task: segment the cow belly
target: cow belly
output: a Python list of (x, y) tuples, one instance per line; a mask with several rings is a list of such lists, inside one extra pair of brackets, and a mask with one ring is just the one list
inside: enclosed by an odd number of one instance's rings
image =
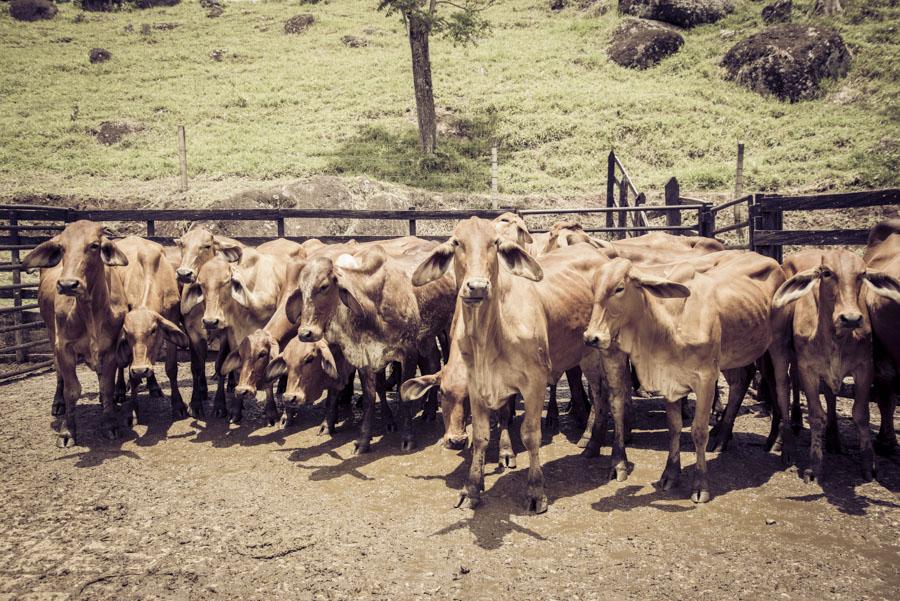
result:
[(672, 402), (687, 395), (691, 390), (690, 384), (693, 372), (682, 367), (683, 361), (674, 359), (670, 357), (663, 358), (655, 357), (635, 357), (633, 354), (631, 358), (641, 384), (646, 390), (656, 392)]

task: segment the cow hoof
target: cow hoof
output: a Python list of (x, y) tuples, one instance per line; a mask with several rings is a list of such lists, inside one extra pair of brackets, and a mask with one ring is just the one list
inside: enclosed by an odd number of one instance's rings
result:
[(512, 469), (516, 469), (516, 457), (514, 453), (509, 452), (506, 454), (502, 454), (500, 458), (500, 463), (501, 467)]
[(460, 438), (453, 438), (445, 436), (444, 439), (444, 447), (449, 450), (459, 451), (465, 449), (467, 444), (468, 439), (464, 436)]
[(470, 496), (464, 491), (460, 492), (455, 506), (456, 508), (465, 509), (474, 509), (480, 505), (481, 501), (480, 497), (474, 496)]
[(57, 437), (56, 446), (59, 448), (71, 448), (77, 445), (74, 436), (68, 433), (60, 433)]
[(400, 445), (401, 451), (412, 451), (416, 446), (415, 439), (407, 438), (402, 440)]
[(223, 406), (221, 407), (215, 407), (214, 410), (214, 416), (217, 418), (224, 418), (228, 416), (227, 409)]
[(701, 490), (697, 491), (694, 491), (690, 499), (695, 503), (707, 503), (710, 499), (710, 493), (706, 490)]
[(527, 509), (530, 513), (537, 514), (541, 514), (546, 512), (548, 508), (548, 500), (546, 495), (540, 494), (542, 495), (529, 496), (527, 500)]
[(805, 483), (809, 484), (813, 483), (817, 479), (815, 473), (810, 469), (805, 469), (802, 473), (802, 477)]
[(582, 447), (583, 449), (579, 456), (589, 459), (595, 459), (600, 457), (600, 446), (596, 444), (590, 443), (589, 441)]
[(295, 416), (285, 413), (280, 420), (280, 429), (287, 429), (293, 426), (295, 422)]
[(317, 436), (334, 435), (334, 427), (329, 425), (326, 423), (322, 423), (319, 428), (317, 432)]
[(673, 470), (669, 472), (668, 468), (662, 475), (659, 481), (654, 484), (659, 489), (665, 491), (671, 490), (678, 485), (680, 478), (680, 471)]
[(370, 443), (368, 440), (362, 441), (358, 440), (354, 441), (352, 455), (357, 456), (370, 452)]
[(111, 441), (117, 440), (121, 434), (118, 426), (111, 426), (113, 427), (108, 427), (104, 429), (104, 434), (107, 439)]
[(611, 480), (615, 480), (618, 482), (623, 482), (627, 480), (628, 476), (628, 470), (626, 465), (618, 465), (610, 469), (609, 478)]
[[(51, 407), (51, 416), (57, 417), (65, 415), (66, 409), (65, 402), (63, 401), (58, 402), (54, 401)], [(877, 440), (876, 445), (877, 447)]]
[(386, 433), (392, 433), (397, 431), (398, 427), (396, 423), (392, 420), (388, 421), (386, 421), (384, 425), (384, 429)]
[(204, 407), (202, 403), (198, 401), (199, 402), (192, 402), (189, 407), (188, 414), (193, 418), (197, 419), (201, 419), (205, 417)]
[(172, 420), (175, 421), (183, 419), (188, 416), (188, 412), (187, 408), (183, 402), (173, 405), (172, 410)]
[(793, 453), (789, 450), (783, 447), (782, 446), (781, 453), (781, 462), (783, 467), (787, 468), (791, 467), (794, 463)]
[(139, 423), (139, 413), (136, 407), (134, 409), (128, 412), (126, 416), (126, 424), (128, 428), (132, 428)]
[(892, 440), (886, 440), (881, 437), (877, 437), (873, 445), (875, 453), (876, 453), (882, 456), (893, 456), (896, 452), (897, 445), (895, 436)]
[(862, 477), (865, 482), (872, 482), (876, 473), (874, 466), (864, 465), (862, 469)]
[(554, 432), (558, 431), (559, 427), (559, 422), (558, 418), (549, 416), (544, 419), (543, 429), (550, 432)]

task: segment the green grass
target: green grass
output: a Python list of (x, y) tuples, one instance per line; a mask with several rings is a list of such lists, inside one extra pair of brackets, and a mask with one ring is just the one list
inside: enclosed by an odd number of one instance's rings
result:
[[(719, 61), (731, 44), (762, 28), (759, 3), (739, 0), (737, 11), (720, 23), (687, 31), (684, 49), (657, 67), (640, 72), (620, 68), (606, 59), (607, 38), (620, 19), (614, 8), (603, 15), (572, 8), (553, 14), (544, 0), (505, 0), (489, 11), (495, 32), (476, 47), (459, 48), (435, 39), (432, 45), (435, 96), (444, 129), (437, 158), (422, 160), (417, 151), (408, 44), (400, 22), (375, 11), (376, 0), (336, 0), (303, 7), (295, 1), (229, 2), (223, 17), (210, 20), (194, 1), (171, 8), (87, 14), (66, 2), (53, 22), (17, 23), (3, 13), (0, 23), (0, 192), (66, 193), (65, 186), (102, 189), (107, 182), (152, 181), (177, 175), (176, 125), (186, 124), (191, 175), (209, 179), (270, 180), (321, 174), (358, 175), (438, 190), (485, 191), (489, 184), (489, 151), (493, 140), (500, 145), (500, 191), (511, 194), (590, 194), (604, 190), (606, 153), (614, 146), (641, 189), (659, 191), (669, 176), (678, 175), (685, 190), (727, 191), (732, 188), (736, 143), (746, 143), (748, 190), (813, 190), (900, 186), (900, 39), (897, 35), (900, 7), (889, 1), (845, 0), (846, 14), (832, 22), (852, 48), (855, 59), (848, 78), (829, 84), (823, 99), (791, 105), (757, 95), (724, 80)], [(107, 148), (88, 133), (104, 120), (131, 120), (143, 123), (143, 131)], [(317, 22), (303, 35), (285, 35), (282, 21), (299, 12), (313, 12)], [(99, 45), (113, 52), (110, 63), (90, 65), (87, 51)], [(345, 34), (368, 37), (368, 48), (346, 48), (340, 40)], [(177, 23), (176, 29), (141, 34), (142, 24)], [(208, 56), (216, 48), (228, 51), (220, 63)], [(795, 13), (806, 13), (809, 2), (795, 2)], [(723, 40), (724, 29), (737, 33)]]

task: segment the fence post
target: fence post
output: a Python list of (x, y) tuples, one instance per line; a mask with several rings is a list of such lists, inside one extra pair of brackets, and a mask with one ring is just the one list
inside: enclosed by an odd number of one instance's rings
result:
[(155, 220), (146, 220), (146, 227), (147, 237), (155, 237)]
[(714, 238), (715, 222), (715, 215), (711, 209), (712, 205), (708, 203), (705, 203), (698, 211), (698, 225), (699, 235), (705, 237)]
[[(680, 206), (680, 191), (677, 179), (673, 176), (665, 185), (665, 206)], [(667, 211), (666, 214), (667, 225), (670, 227), (682, 225), (681, 211)], [(681, 235), (679, 230), (668, 232), (671, 234)]]
[(181, 191), (185, 193), (188, 189), (187, 159), (186, 156), (186, 140), (185, 127), (179, 124), (178, 129), (179, 153), (181, 177)]
[(491, 206), (493, 210), (497, 210), (498, 206), (497, 193), (497, 147), (492, 145), (491, 158)]
[[(743, 188), (744, 148), (744, 144), (739, 142), (737, 149), (737, 160), (734, 199), (742, 198), (743, 192)], [(739, 203), (733, 207), (733, 215), (734, 223), (738, 223), (744, 220), (742, 205)], [(740, 245), (745, 243), (745, 237), (742, 229), (738, 229), (736, 232)]]
[[(614, 151), (612, 149), (608, 155), (607, 176), (607, 196), (606, 204), (607, 208), (611, 208), (615, 206), (615, 182), (616, 184), (615, 173), (616, 159)], [(613, 214), (611, 211), (606, 213), (606, 228), (612, 228), (614, 223)]]
[(282, 217), (277, 217), (276, 222), (277, 236), (282, 239), (285, 235), (285, 219)]
[[(635, 226), (639, 226), (646, 223), (645, 212), (633, 212), (632, 225)], [(646, 202), (646, 195), (642, 192), (635, 198), (634, 205), (636, 207), (644, 206)], [(642, 235), (647, 233), (646, 230), (637, 227), (634, 232), (636, 236)]]
[[(11, 250), (11, 262), (14, 266), (12, 273), (12, 284), (17, 286), (21, 284), (21, 270), (17, 267), (20, 262), (20, 252), (18, 248)], [(11, 212), (9, 223), (14, 245), (21, 244), (18, 226), (18, 220), (15, 212)], [(22, 290), (18, 287), (13, 290), (13, 303), (14, 307), (22, 307)], [(14, 341), (17, 346), (22, 345), (24, 341), (23, 330), (16, 330), (14, 333)], [(23, 363), (28, 359), (24, 349), (19, 349), (15, 353), (17, 363)], [(13, 313), (13, 321), (14, 325), (19, 325), (23, 323), (23, 312), (20, 310)]]
[[(768, 231), (780, 231), (783, 227), (783, 212), (779, 209), (767, 209), (765, 206), (765, 196), (761, 195), (754, 207), (757, 218), (756, 229), (760, 229)], [(754, 239), (754, 244), (756, 252), (772, 258), (781, 263), (783, 259), (783, 250), (782, 245), (768, 243), (761, 245), (757, 245)]]
[[(417, 224), (415, 218), (408, 219), (408, 231), (410, 236), (417, 236)], [(411, 212), (417, 210), (416, 206), (412, 206), (408, 208)]]
[(756, 251), (755, 241), (756, 219), (757, 215), (756, 194), (753, 194), (748, 202), (748, 249), (752, 251)]
[[(623, 180), (619, 185), (619, 208), (628, 207), (628, 187)], [(627, 228), (627, 219), (628, 213), (625, 211), (618, 211), (618, 227), (623, 228)], [(624, 231), (618, 232), (616, 238), (621, 239), (627, 237), (628, 231)]]

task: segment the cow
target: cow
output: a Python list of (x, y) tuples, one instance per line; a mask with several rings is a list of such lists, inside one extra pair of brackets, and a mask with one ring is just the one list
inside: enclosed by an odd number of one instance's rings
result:
[[(729, 261), (681, 283), (643, 271), (629, 259), (618, 257), (598, 268), (593, 280), (594, 306), (589, 325), (584, 334), (585, 344), (600, 349), (617, 348), (626, 353), (645, 388), (658, 391), (668, 402), (666, 408), (670, 434), (669, 456), (658, 486), (665, 491), (674, 488), (680, 477), (680, 437), (682, 425), (680, 402), (691, 390), (696, 396), (696, 409), (692, 426), (696, 463), (691, 499), (697, 503), (707, 502), (710, 497), (705, 453), (709, 436), (708, 424), (719, 372), (743, 369), (764, 354), (772, 341), (771, 297), (784, 278), (778, 263), (755, 253), (747, 253), (740, 261)], [(743, 397), (743, 391), (735, 390), (734, 394)]]
[(178, 388), (177, 379), (177, 347), (189, 347), (189, 338), (177, 325), (180, 320), (180, 302), (175, 270), (166, 258), (163, 247), (157, 243), (134, 236), (128, 236), (115, 243), (128, 259), (128, 266), (122, 268), (125, 299), (128, 307), (115, 351), (119, 367), (128, 368), (132, 396), (129, 418), (138, 416), (137, 392), (140, 381), (146, 377), (152, 397), (162, 395), (152, 367), (161, 354), (163, 343), (167, 342), (165, 369), (171, 388), (171, 406), (173, 420), (187, 416), (187, 410)]
[[(290, 322), (298, 322), (298, 337), (305, 342), (316, 342), (323, 339), (340, 350), (347, 362), (359, 371), (363, 386), (365, 409), (359, 437), (354, 444), (353, 454), (369, 451), (378, 375), (390, 362), (400, 362), (406, 380), (413, 376), (420, 358), (436, 356), (435, 339), (438, 333), (445, 330), (453, 311), (454, 285), (450, 278), (441, 278), (431, 286), (416, 289), (410, 282), (410, 275), (418, 261), (436, 244), (413, 237), (407, 237), (359, 248), (351, 254), (343, 254), (334, 259), (327, 256), (317, 256), (308, 261), (300, 274), (299, 285), (287, 301), (286, 314)], [(400, 400), (401, 450), (410, 450), (415, 446), (408, 405)], [(432, 365), (430, 371), (436, 370), (438, 366)]]
[[(862, 257), (845, 250), (815, 250), (802, 251), (785, 259), (784, 270), (789, 277), (774, 295), (773, 304), (778, 317), (791, 332), (791, 353), (773, 354), (780, 414), (787, 416), (787, 364), (792, 361), (808, 404), (811, 439), (809, 466), (802, 472), (806, 483), (821, 479), (823, 468), (823, 436), (828, 447), (836, 451), (839, 447), (834, 396), (839, 389), (844, 377), (852, 374), (855, 384), (855, 396), (852, 413), (859, 434), (862, 476), (867, 481), (872, 479), (874, 472), (874, 456), (869, 426), (869, 399), (873, 376), (872, 328), (863, 292), (864, 284), (875, 294), (890, 298), (900, 286), (896, 279), (882, 272), (868, 272)], [(820, 383), (826, 388), (830, 415), (827, 419), (820, 402)]]
[[(883, 454), (894, 454), (897, 445), (893, 418), (900, 386), (900, 338), (897, 334), (900, 330), (900, 290), (890, 288), (888, 280), (884, 277), (885, 293), (880, 294), (867, 287), (866, 296), (874, 338), (875, 391), (881, 415), (881, 425), (874, 445), (876, 452)], [(867, 272), (881, 272), (900, 282), (900, 217), (881, 222), (873, 227), (868, 238), (867, 247), (863, 258), (867, 265)]]
[[(597, 252), (577, 247), (562, 249), (545, 257), (540, 265), (521, 245), (499, 234), (491, 222), (473, 217), (458, 224), (451, 238), (433, 250), (415, 271), (412, 281), (417, 286), (427, 285), (443, 276), (452, 266), (459, 286), (452, 331), (450, 359), (441, 374), (408, 380), (401, 391), (406, 398), (421, 396), (428, 387), (439, 385), (444, 388), (443, 375), (465, 374), (466, 392), (470, 400), (473, 429), (473, 454), (467, 481), (458, 498), (457, 506), (476, 507), (481, 501), (485, 454), (490, 432), (490, 411), (499, 411), (503, 421), (511, 396), (522, 394), (525, 410), (521, 433), (530, 458), (526, 502), (529, 511), (542, 514), (548, 507), (540, 459), (541, 417), (546, 386), (555, 383), (566, 370), (580, 364), (592, 386), (599, 387), (601, 365), (598, 354), (583, 345), (582, 335), (591, 311), (591, 274), (607, 257)], [(501, 439), (501, 453), (509, 442)], [(614, 405), (625, 406), (622, 400)]]
[(70, 224), (59, 234), (34, 248), (22, 261), (23, 269), (42, 268), (38, 293), (40, 312), (48, 329), (53, 348), (53, 362), (57, 372), (57, 389), (51, 412), (56, 417), (64, 416), (58, 432), (57, 446), (68, 447), (78, 444), (75, 407), (82, 390), (76, 372), (76, 364), (82, 359), (97, 373), (103, 414), (102, 430), (111, 440), (119, 436), (120, 426), (115, 403), (115, 379), (117, 368), (115, 350), (127, 309), (120, 267), (128, 265), (128, 259), (101, 224), (80, 220)]

